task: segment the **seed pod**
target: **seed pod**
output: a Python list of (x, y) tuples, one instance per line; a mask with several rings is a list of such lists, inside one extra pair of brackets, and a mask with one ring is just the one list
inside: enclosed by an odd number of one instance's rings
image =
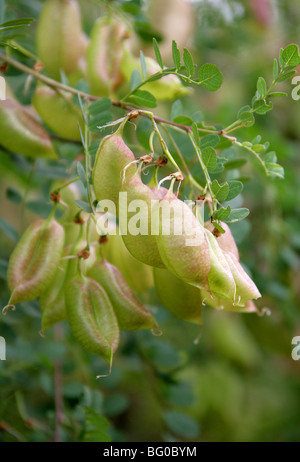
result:
[(249, 300), (256, 299), (262, 296), (261, 295), (256, 286), (233, 254), (229, 252), (224, 252), (225, 257), (228, 264), (233, 275), (235, 281), (236, 287), (236, 304), (242, 306)]
[[(123, 133), (123, 129), (121, 126), (114, 134), (106, 136), (101, 142), (97, 152), (93, 172), (93, 184), (96, 197), (98, 201), (105, 199), (113, 201), (116, 206), (116, 213), (118, 216), (119, 197), (119, 193), (122, 187), (123, 171), (127, 165), (135, 160), (134, 155), (124, 142), (122, 137)], [(132, 163), (126, 170), (126, 179), (130, 178), (136, 171), (136, 165)]]
[(44, 220), (38, 220), (29, 227), (25, 232), (10, 257), (7, 276), (8, 284), (11, 294), (10, 304), (20, 303), (19, 302), (32, 300), (40, 296), (47, 288), (59, 264), (64, 243), (64, 231), (62, 226), (54, 220), (51, 220), (49, 224)]
[(133, 257), (127, 249), (123, 241), (122, 237), (117, 229), (117, 234), (109, 236), (107, 245), (104, 246), (104, 254), (107, 260), (119, 269), (131, 289), (137, 292), (145, 292), (149, 290), (153, 287), (153, 277), (152, 268)]
[[(190, 89), (184, 86), (179, 78), (174, 75), (166, 75), (160, 79), (143, 85), (143, 89), (152, 93), (156, 99), (162, 101), (175, 99), (185, 94), (190, 93)], [(131, 75), (133, 70), (137, 69), (142, 72), (140, 59), (136, 58), (125, 48), (121, 66), (122, 72), (126, 80), (130, 82)], [(147, 73), (147, 78), (156, 73), (161, 71), (159, 64), (153, 59), (149, 57), (145, 58)]]
[(31, 115), (27, 109), (22, 106), (15, 100), (8, 98), (9, 99), (0, 102), (0, 144), (5, 148), (9, 150), (25, 156), (34, 157), (56, 158), (57, 157), (49, 136), (40, 123)]
[(154, 274), (155, 286), (159, 298), (165, 308), (176, 317), (183, 320), (200, 325), (202, 325), (202, 315), (201, 311), (202, 301), (199, 288), (190, 285), (179, 279), (167, 270), (155, 268), (153, 270)]
[(210, 262), (210, 270), (208, 274), (208, 280), (210, 292), (229, 299), (235, 302), (236, 288), (235, 281), (228, 263), (221, 249), (218, 244), (217, 240), (213, 234), (205, 228), (205, 234), (207, 241), (209, 250)]
[(37, 88), (32, 100), (33, 105), (36, 110), (46, 125), (56, 134), (60, 136), (71, 140), (80, 141), (81, 137), (80, 136), (79, 125), (83, 132), (84, 122), (80, 108), (73, 103), (71, 95), (65, 93), (61, 94), (49, 87), (45, 86), (41, 86)]
[(48, 71), (53, 74), (56, 78), (60, 78), (60, 71), (63, 70), (67, 75), (76, 69), (80, 57), (84, 54), (86, 47), (86, 39), (82, 33), (80, 12), (78, 4), (76, 0), (47, 0), (44, 4), (38, 22), (36, 40), (38, 55)]
[(89, 278), (84, 278), (84, 281), (78, 277), (68, 284), (65, 291), (65, 297), (68, 319), (73, 335), (86, 351), (89, 353), (98, 355), (111, 364), (112, 354), (116, 351), (119, 341), (119, 329), (117, 320), (110, 301), (106, 293), (100, 285), (95, 281)]
[(242, 313), (256, 313), (257, 309), (254, 303), (250, 300), (246, 301), (245, 306), (240, 306), (233, 303), (227, 299), (220, 297), (216, 295), (212, 295), (205, 291), (201, 290), (201, 297), (203, 300), (203, 304), (209, 306), (218, 310), (223, 311)]
[(204, 229), (199, 222), (188, 205), (173, 196), (168, 195), (157, 205), (161, 206), (164, 202), (168, 202), (171, 209), (171, 218), (166, 223), (166, 225), (170, 224), (170, 229), (164, 229), (165, 224), (160, 222), (160, 233), (157, 237), (158, 248), (163, 262), (168, 270), (180, 279), (199, 288), (208, 288), (207, 282), (207, 278), (210, 268), (210, 260), (208, 246), (205, 236)]
[[(237, 260), (239, 260), (239, 256), (238, 249), (229, 227), (226, 223), (220, 222), (221, 227), (225, 230), (225, 233), (218, 236), (217, 239), (218, 244), (222, 251), (226, 252), (230, 252), (233, 253)], [(214, 229), (214, 225), (210, 222), (206, 222), (205, 224), (205, 228), (209, 230), (212, 234)]]
[(123, 54), (123, 41), (128, 35), (127, 29), (124, 23), (111, 17), (106, 17), (97, 19), (94, 25), (91, 34), (91, 40), (87, 50), (87, 68), (88, 78), (90, 82), (92, 94), (100, 96), (112, 96), (113, 92), (121, 85), (123, 78), (120, 67)]
[[(123, 240), (129, 252), (138, 260), (146, 264), (157, 267), (164, 268), (165, 266), (160, 255), (157, 243), (157, 235), (152, 235), (152, 220), (151, 216), (152, 206), (152, 201), (159, 201), (161, 194), (158, 190), (150, 188), (142, 182), (139, 172), (123, 183), (122, 192), (127, 193), (127, 203), (132, 205), (133, 201), (143, 201), (136, 205), (141, 209), (138, 214), (134, 211), (128, 208), (127, 215), (127, 230), (124, 229), (123, 220), (120, 219), (120, 224)], [(140, 231), (135, 226), (139, 220), (141, 227)], [(135, 233), (140, 232), (140, 234)]]
[(119, 270), (114, 266), (106, 261), (103, 261), (93, 266), (88, 272), (88, 276), (97, 281), (106, 292), (111, 302), (118, 321), (119, 326), (121, 330), (153, 329), (158, 327), (155, 319), (152, 314), (148, 311), (138, 299), (130, 288)]

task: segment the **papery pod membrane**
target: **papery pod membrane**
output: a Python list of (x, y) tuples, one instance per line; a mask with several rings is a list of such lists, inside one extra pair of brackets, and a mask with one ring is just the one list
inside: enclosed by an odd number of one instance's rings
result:
[(47, 0), (44, 4), (40, 14), (37, 27), (36, 38), (37, 51), (40, 58), (47, 70), (57, 78), (60, 79), (61, 70), (68, 74), (74, 71), (77, 67), (79, 59), (84, 53), (86, 49), (86, 38), (82, 32), (80, 10), (76, 0)]
[(124, 23), (109, 16), (110, 17), (99, 18), (94, 24), (91, 34), (91, 39), (87, 51), (87, 71), (88, 77), (91, 87), (91, 93), (98, 96), (104, 97), (113, 95), (115, 91), (121, 84), (123, 80), (123, 76), (121, 72), (121, 61), (124, 53), (123, 42), (128, 35), (127, 28)]
[[(122, 226), (125, 224), (120, 215), (120, 227), (124, 243), (130, 253), (138, 260), (144, 263), (155, 267), (164, 268), (165, 266), (161, 258), (157, 242), (157, 235), (152, 234), (152, 221), (151, 214), (153, 201), (159, 201), (161, 198), (161, 192), (157, 189), (151, 189), (142, 182), (139, 171), (133, 176), (124, 182), (121, 191), (123, 193), (127, 193), (127, 202), (128, 206), (126, 227)], [(139, 209), (138, 213), (135, 207), (131, 208), (134, 203), (133, 201), (142, 201), (136, 204)], [(138, 229), (140, 224), (141, 229)]]
[(48, 287), (56, 270), (59, 265), (64, 243), (65, 236), (63, 227), (53, 219), (48, 223), (44, 220), (39, 220), (35, 222), (25, 231), (10, 257), (7, 275), (7, 279), (9, 288), (12, 293), (9, 304), (13, 304), (21, 302), (35, 299), (41, 295)]
[(102, 249), (107, 260), (119, 269), (131, 289), (137, 292), (145, 292), (151, 289), (154, 285), (152, 268), (133, 257), (126, 247), (121, 236), (118, 229), (115, 235), (109, 235), (107, 244)]
[(59, 93), (53, 89), (47, 86), (38, 86), (34, 94), (32, 100), (33, 105), (39, 115), (45, 124), (57, 135), (64, 138), (76, 141), (81, 141), (79, 126), (83, 133), (84, 125), (83, 115), (80, 108), (73, 103), (72, 99), (72, 95), (65, 93)]
[(103, 262), (100, 262), (93, 266), (88, 272), (88, 276), (97, 281), (106, 292), (111, 302), (118, 321), (119, 326), (121, 330), (127, 330), (150, 329), (158, 328), (155, 318), (144, 306), (137, 298), (118, 269), (110, 263), (104, 260)]
[(163, 200), (159, 202), (160, 207), (164, 202), (169, 202), (171, 213), (171, 219), (164, 222), (160, 220), (160, 233), (157, 237), (157, 243), (161, 258), (166, 268), (178, 278), (188, 283), (200, 288), (208, 288), (207, 278), (210, 268), (210, 259), (208, 245), (205, 236), (204, 229), (188, 205), (174, 196), (167, 195)]
[(68, 319), (73, 334), (76, 339), (88, 353), (94, 354), (98, 355), (111, 364), (113, 354), (117, 349), (119, 341), (119, 328), (116, 316), (110, 301), (106, 293), (98, 283), (92, 279), (76, 277), (68, 284), (65, 290), (65, 297)]
[[(157, 100), (172, 100), (186, 94), (190, 93), (190, 89), (184, 86), (181, 81), (177, 76), (171, 74), (165, 76), (158, 80), (143, 85), (142, 89), (149, 92), (154, 95)], [(122, 72), (126, 80), (130, 82), (131, 75), (133, 70), (137, 69), (142, 72), (140, 59), (134, 57), (128, 49), (124, 49), (124, 53), (121, 65)], [(149, 57), (145, 57), (147, 72), (147, 78), (154, 74), (161, 72), (161, 68), (155, 60)]]
[(50, 137), (42, 126), (34, 117), (29, 110), (21, 105), (13, 99), (9, 98), (0, 102), (0, 144), (5, 148), (16, 153), (30, 157), (41, 157), (53, 159), (57, 157), (56, 153), (52, 145)]
[[(218, 244), (222, 251), (229, 252), (233, 253), (237, 260), (239, 260), (239, 254), (237, 246), (231, 232), (230, 228), (226, 223), (222, 222), (220, 222), (220, 226), (225, 230), (225, 233), (218, 236), (217, 239)], [(206, 222), (205, 224), (205, 228), (209, 230), (212, 234), (214, 229), (214, 225), (210, 222)]]
[(127, 146), (123, 140), (123, 129), (121, 126), (114, 134), (106, 136), (101, 142), (96, 154), (95, 164), (93, 170), (93, 184), (96, 197), (98, 201), (106, 199), (112, 201), (116, 207), (116, 215), (118, 215), (119, 207), (119, 193), (121, 189), (124, 176), (127, 179), (134, 175), (137, 169), (135, 164), (130, 165), (124, 173), (125, 166), (136, 160), (132, 152)]
[(241, 265), (233, 254), (229, 252), (224, 252), (225, 257), (234, 278), (236, 286), (236, 299), (235, 303), (242, 306), (249, 300), (258, 299), (256, 298), (262, 297), (258, 289), (252, 280), (245, 271)]
[(249, 300), (245, 302), (244, 306), (237, 305), (225, 298), (220, 297), (214, 294), (213, 295), (208, 292), (201, 290), (201, 296), (203, 300), (203, 306), (207, 305), (220, 311), (224, 311), (242, 313), (256, 313), (258, 312), (257, 308), (253, 302)]
[(215, 294), (219, 296), (227, 298), (233, 302), (235, 301), (236, 291), (236, 286), (235, 281), (228, 263), (223, 252), (219, 246), (217, 240), (213, 234), (205, 228), (205, 234), (207, 241), (209, 250), (210, 264), (210, 270), (207, 277), (209, 285), (210, 293)]
[(195, 324), (202, 325), (202, 302), (200, 290), (196, 287), (186, 283), (167, 270), (163, 269), (153, 268), (154, 275), (155, 287), (159, 298), (164, 307), (173, 315), (178, 318)]

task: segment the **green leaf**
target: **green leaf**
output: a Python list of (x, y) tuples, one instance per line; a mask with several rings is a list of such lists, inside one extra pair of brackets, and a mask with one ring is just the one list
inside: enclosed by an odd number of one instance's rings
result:
[(271, 110), (273, 106), (272, 103), (268, 103), (264, 100), (263, 99), (259, 99), (255, 101), (253, 105), (253, 109), (257, 114), (261, 114), (262, 115)]
[(213, 213), (213, 218), (221, 221), (225, 221), (230, 215), (231, 211), (231, 207), (229, 205), (225, 208), (220, 208)]
[(23, 18), (21, 19), (13, 20), (5, 22), (0, 25), (0, 31), (4, 31), (14, 29), (18, 29), (24, 27), (32, 25), (30, 24), (36, 19), (32, 18)]
[(279, 62), (280, 68), (283, 68), (284, 65), (283, 52), (284, 51), (283, 48), (281, 48), (279, 54)]
[(228, 170), (237, 169), (241, 167), (247, 163), (247, 159), (243, 158), (241, 158), (237, 159), (228, 161), (225, 165), (225, 169)]
[(89, 105), (88, 110), (89, 115), (93, 116), (98, 115), (111, 109), (111, 100), (108, 98), (101, 98), (100, 100), (96, 101), (94, 101)]
[(84, 408), (85, 418), (85, 432), (83, 438), (83, 442), (111, 442), (111, 438), (107, 432), (110, 427), (110, 425), (107, 419), (96, 412), (93, 408)]
[(182, 115), (183, 111), (183, 106), (181, 100), (177, 100), (173, 103), (171, 111), (171, 120), (175, 121), (174, 120), (175, 118), (181, 115)]
[(204, 163), (209, 171), (213, 171), (216, 169), (217, 163), (217, 156), (215, 150), (211, 147), (210, 146), (202, 150), (202, 158)]
[(190, 126), (194, 123), (192, 119), (191, 118), (187, 116), (182, 115), (174, 118), (173, 121), (180, 124)]
[(209, 64), (205, 64), (200, 68), (199, 73), (199, 80), (198, 84), (203, 86), (206, 89), (210, 91), (215, 91), (219, 89), (222, 83), (223, 78), (222, 74), (216, 65), (207, 63)]
[(267, 92), (267, 87), (265, 79), (263, 77), (259, 77), (257, 81), (257, 90), (259, 97), (260, 98), (264, 98)]
[(255, 118), (252, 112), (248, 111), (245, 111), (241, 113), (239, 118), (241, 122), (249, 127), (251, 127), (255, 122)]
[(273, 80), (275, 81), (277, 79), (278, 75), (278, 62), (276, 58), (275, 57), (273, 64)]
[(82, 162), (78, 162), (77, 165), (77, 170), (78, 176), (79, 176), (81, 181), (85, 188), (87, 187), (87, 180), (86, 173), (81, 163)]
[(216, 222), (214, 221), (213, 220), (212, 225), (217, 229), (223, 234), (225, 233), (225, 230)]
[(18, 232), (17, 232), (13, 226), (1, 217), (0, 218), (0, 230), (4, 232), (6, 236), (14, 242), (17, 242), (19, 238)]
[(144, 54), (142, 50), (140, 50), (140, 54), (141, 66), (143, 78), (146, 79), (147, 75), (147, 68), (145, 59)]
[(184, 438), (191, 439), (196, 438), (199, 433), (199, 426), (197, 421), (186, 415), (175, 411), (165, 411), (164, 415), (164, 419), (167, 426), (170, 431), (179, 436)]
[(95, 132), (99, 132), (99, 128), (100, 128), (106, 125), (113, 120), (113, 116), (111, 112), (109, 111), (105, 111), (95, 116), (91, 117), (88, 126), (90, 131)]
[(285, 92), (272, 92), (268, 94), (268, 97), (278, 97), (287, 96), (287, 93)]
[(156, 99), (150, 92), (143, 90), (138, 90), (126, 100), (139, 106), (143, 106), (147, 107), (152, 108), (156, 107)]
[(268, 161), (265, 165), (268, 170), (269, 175), (283, 179), (284, 179), (284, 168), (278, 164), (274, 163), (269, 163)]
[(87, 202), (80, 200), (75, 200), (75, 203), (80, 209), (89, 213), (92, 213), (93, 211), (91, 206)]
[(277, 156), (275, 151), (271, 151), (266, 153), (262, 156), (265, 162), (274, 163), (272, 164), (277, 164)]
[(183, 56), (184, 64), (189, 75), (189, 77), (193, 76), (194, 72), (194, 66), (193, 59), (189, 51), (185, 48), (184, 48), (183, 52)]
[(265, 145), (261, 144), (256, 144), (252, 146), (252, 150), (258, 153), (264, 152), (266, 149)]
[(161, 55), (157, 41), (154, 37), (153, 40), (153, 45), (156, 58), (157, 62), (161, 68), (162, 69), (164, 68), (163, 63)]
[(295, 75), (296, 71), (294, 70), (289, 72), (288, 72), (284, 74), (280, 77), (278, 78), (277, 82), (282, 82), (286, 80)]
[(179, 50), (177, 44), (175, 40), (173, 40), (172, 43), (172, 55), (174, 64), (176, 68), (176, 70), (179, 70), (181, 66), (181, 59)]
[(6, 197), (12, 202), (16, 204), (20, 204), (22, 201), (22, 197), (19, 191), (18, 191), (12, 187), (8, 186), (6, 190)]
[(233, 209), (230, 214), (228, 218), (226, 220), (222, 220), (227, 222), (225, 223), (231, 223), (240, 221), (244, 219), (248, 216), (250, 212), (249, 209), (245, 208), (240, 208), (236, 209)]
[(225, 201), (228, 195), (229, 191), (229, 185), (227, 182), (222, 185), (220, 185), (218, 181), (215, 179), (212, 184), (211, 187), (214, 194), (217, 199), (222, 202), (223, 201)]
[(233, 199), (239, 195), (242, 192), (243, 188), (243, 183), (242, 183), (239, 181), (233, 180), (228, 182), (229, 186), (229, 191), (226, 200), (229, 201)]
[(294, 44), (290, 44), (283, 50), (282, 54), (282, 58), (286, 66), (290, 66), (295, 67), (299, 65), (300, 63), (300, 59), (298, 46)]
[(130, 80), (130, 89), (133, 90), (137, 87), (142, 83), (142, 78), (140, 72), (136, 69), (135, 68), (132, 72)]
[(200, 138), (197, 125), (194, 121), (192, 125), (192, 130), (193, 136), (196, 142), (197, 146), (200, 146)]
[(200, 145), (200, 149), (204, 149), (208, 147), (212, 147), (213, 148), (217, 146), (220, 140), (220, 138), (218, 135), (210, 134), (209, 135), (205, 135), (202, 139), (201, 137)]

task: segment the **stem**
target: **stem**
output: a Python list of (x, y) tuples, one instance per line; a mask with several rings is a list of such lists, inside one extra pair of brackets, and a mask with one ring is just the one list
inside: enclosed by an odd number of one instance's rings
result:
[(78, 176), (74, 178), (65, 183), (64, 185), (59, 188), (55, 190), (55, 192), (59, 192), (63, 189), (67, 187), (71, 184), (80, 180), (80, 177)]
[[(54, 387), (55, 409), (55, 423), (54, 438), (54, 442), (62, 442), (62, 432), (61, 425), (63, 421), (63, 409), (62, 386), (62, 381), (61, 360), (57, 358), (54, 362)], [(55, 324), (54, 329), (54, 337), (56, 342), (60, 342), (62, 338), (61, 326)]]

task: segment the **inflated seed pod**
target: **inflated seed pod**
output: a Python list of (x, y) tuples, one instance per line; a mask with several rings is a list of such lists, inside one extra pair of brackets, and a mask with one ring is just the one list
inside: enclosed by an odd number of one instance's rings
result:
[[(168, 270), (180, 279), (199, 288), (208, 289), (207, 277), (210, 270), (210, 258), (209, 251), (204, 229), (199, 222), (188, 205), (174, 196), (167, 194), (164, 199), (159, 202), (160, 207), (164, 201), (168, 202), (171, 209), (171, 219), (165, 223), (160, 222), (160, 232), (157, 238), (158, 249), (162, 260)], [(170, 225), (169, 229), (164, 227)]]
[[(174, 99), (186, 94), (190, 93), (190, 89), (184, 86), (179, 78), (174, 75), (167, 75), (160, 79), (143, 85), (143, 90), (146, 90), (152, 93), (156, 99), (161, 101)], [(128, 49), (124, 48), (124, 52), (121, 64), (122, 73), (127, 81), (130, 82), (131, 75), (133, 70), (137, 69), (142, 72), (140, 59), (133, 56)], [(149, 57), (145, 58), (147, 73), (147, 78), (154, 74), (161, 71), (159, 64), (153, 59)]]
[(223, 252), (218, 244), (216, 237), (209, 231), (205, 228), (205, 234), (209, 250), (210, 265), (210, 269), (207, 277), (209, 285), (210, 293), (219, 295), (219, 296), (227, 298), (233, 302), (235, 301), (236, 293), (236, 288), (235, 279), (232, 274), (231, 269)]
[(128, 36), (128, 32), (124, 23), (110, 16), (98, 19), (94, 24), (91, 34), (91, 39), (87, 51), (87, 72), (92, 94), (100, 96), (112, 96), (114, 91), (120, 86), (123, 80), (123, 76), (121, 72), (121, 61), (124, 53), (123, 44), (124, 39)]
[(32, 104), (43, 121), (53, 132), (61, 137), (77, 141), (81, 140), (79, 128), (80, 126), (83, 131), (84, 126), (84, 122), (82, 113), (79, 107), (74, 104), (72, 100), (72, 95), (65, 93), (62, 94), (47, 86), (38, 86), (32, 98)]
[[(230, 228), (226, 223), (222, 222), (220, 222), (221, 227), (225, 230), (225, 234), (216, 235), (218, 244), (222, 251), (229, 252), (233, 253), (237, 260), (239, 260), (239, 254), (237, 246), (231, 232)], [(205, 224), (205, 228), (209, 230), (212, 234), (214, 230), (214, 225), (210, 222), (206, 222)]]
[[(139, 212), (133, 211), (128, 207), (126, 229), (124, 229), (124, 222), (120, 220), (120, 228), (123, 235), (123, 240), (128, 250), (135, 258), (144, 263), (155, 267), (164, 268), (165, 266), (161, 258), (157, 242), (157, 235), (152, 233), (152, 221), (151, 214), (153, 201), (159, 201), (161, 198), (161, 193), (159, 190), (150, 188), (142, 182), (139, 171), (136, 174), (124, 182), (121, 191), (127, 194), (127, 203), (129, 206), (133, 204), (133, 201), (142, 201)], [(138, 220), (141, 226), (140, 230), (136, 229), (135, 225)]]
[(65, 290), (65, 298), (68, 320), (73, 334), (76, 339), (88, 353), (94, 354), (98, 355), (111, 364), (113, 354), (117, 349), (119, 341), (119, 328), (116, 316), (110, 301), (104, 289), (94, 279), (75, 277), (67, 286)]
[(207, 305), (220, 311), (227, 311), (241, 313), (257, 313), (258, 310), (252, 300), (249, 300), (245, 302), (244, 306), (241, 306), (234, 303), (225, 298), (220, 297), (214, 294), (213, 295), (201, 289), (201, 297), (203, 300), (203, 306)]
[(86, 50), (86, 39), (82, 32), (80, 12), (78, 4), (76, 0), (47, 0), (44, 4), (39, 17), (37, 28), (36, 39), (37, 51), (40, 58), (47, 70), (57, 78), (60, 78), (60, 73), (62, 69), (67, 75), (76, 69), (79, 60)]
[[(116, 213), (118, 216), (119, 194), (122, 187), (124, 169), (129, 164), (135, 160), (134, 154), (132, 152), (127, 146), (123, 140), (123, 127), (120, 127), (114, 134), (106, 136), (101, 142), (96, 154), (95, 164), (93, 170), (93, 184), (96, 197), (98, 201), (104, 199), (111, 200), (116, 206)], [(137, 169), (135, 164), (131, 164), (126, 170), (126, 179), (130, 178), (135, 173)]]
[(28, 109), (19, 104), (16, 100), (9, 98), (3, 101), (0, 101), (0, 143), (4, 148), (22, 155), (33, 157), (43, 157), (53, 159), (57, 157), (49, 135), (38, 121), (33, 116)]
[(121, 330), (153, 329), (158, 327), (154, 317), (143, 305), (137, 298), (118, 269), (110, 263), (104, 260), (103, 262), (100, 262), (93, 266), (88, 272), (88, 276), (97, 281), (106, 292), (111, 302), (118, 321), (119, 326)]
[(9, 262), (7, 276), (8, 285), (11, 292), (11, 296), (9, 304), (14, 304), (19, 302), (32, 300), (40, 296), (48, 287), (56, 270), (59, 265), (64, 243), (65, 236), (63, 227), (53, 219), (49, 223), (44, 220), (39, 220), (33, 223), (24, 233), (11, 255)]
[(177, 318), (200, 325), (202, 325), (202, 302), (200, 289), (196, 287), (186, 283), (167, 270), (163, 269), (153, 268), (154, 275), (155, 287), (159, 298), (164, 307)]
[(228, 252), (224, 252), (224, 255), (229, 266), (235, 281), (236, 287), (236, 305), (244, 306), (247, 301), (259, 298), (261, 295), (258, 289), (255, 284), (245, 271), (233, 253)]
[(119, 269), (131, 289), (137, 292), (145, 292), (149, 290), (154, 286), (152, 268), (133, 257), (127, 249), (118, 230), (115, 235), (109, 235), (108, 242), (104, 247), (104, 254), (108, 261)]

